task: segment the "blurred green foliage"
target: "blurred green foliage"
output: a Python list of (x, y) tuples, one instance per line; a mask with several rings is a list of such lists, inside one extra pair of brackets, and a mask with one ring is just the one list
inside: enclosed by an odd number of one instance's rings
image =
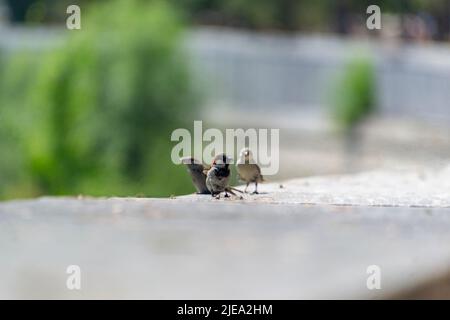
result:
[(187, 61), (181, 47), (183, 25), (173, 8), (161, 2), (146, 3), (136, 0), (118, 0), (97, 4), (89, 8), (82, 21), (82, 30), (70, 32), (71, 36), (60, 48), (39, 53), (17, 55), (0, 64), (0, 146), (2, 156), (0, 160), (0, 197), (5, 198), (34, 196), (44, 194), (137, 195), (165, 196), (193, 191), (184, 167), (174, 165), (170, 158), (171, 147), (170, 134), (175, 128), (191, 126), (195, 101)]
[(350, 131), (375, 110), (375, 95), (376, 86), (374, 65), (369, 58), (364, 58), (358, 57), (352, 59), (345, 67), (341, 76), (337, 79), (333, 97), (332, 108), (332, 116), (341, 130)]
[(349, 33), (351, 29), (351, 20), (356, 18), (364, 21), (367, 17), (366, 10), (369, 5), (379, 5), (383, 13), (407, 14), (405, 13), (416, 14), (420, 12), (426, 12), (435, 18), (437, 23), (437, 30), (436, 39), (442, 39), (449, 35), (448, 21), (450, 20), (450, 2), (446, 0), (332, 0), (260, 0), (256, 1), (242, 0), (187, 0), (183, 1), (168, 0), (182, 8), (193, 21), (202, 24), (220, 25), (258, 29), (271, 29), (292, 31), (319, 31), (323, 32), (334, 31), (341, 33)]
[[(426, 12), (436, 18), (438, 32), (436, 38), (442, 40), (449, 34), (448, 23), (450, 19), (450, 2), (446, 0), (311, 0), (260, 0), (256, 1), (242, 0), (165, 0), (179, 8), (194, 22), (204, 24), (234, 26), (258, 29), (265, 29), (331, 31), (346, 33), (351, 29), (348, 24), (352, 18), (366, 19), (366, 10), (369, 5), (379, 5), (383, 13), (389, 12), (398, 14)], [(29, 23), (62, 23), (66, 20), (65, 9), (70, 4), (76, 4), (83, 8), (90, 3), (97, 2), (108, 2), (105, 0), (7, 0), (11, 10), (14, 21), (25, 21)], [(145, 3), (149, 3), (155, 0), (140, 0)]]
[(8, 5), (10, 14), (9, 15), (12, 22), (21, 23), (25, 22), (30, 24), (43, 23), (60, 23), (65, 21), (66, 17), (66, 8), (72, 4), (78, 5), (83, 8), (93, 2), (97, 2), (94, 0), (5, 0), (6, 4)]

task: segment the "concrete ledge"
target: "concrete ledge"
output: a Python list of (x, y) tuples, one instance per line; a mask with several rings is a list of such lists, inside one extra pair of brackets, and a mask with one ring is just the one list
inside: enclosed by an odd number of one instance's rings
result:
[[(267, 183), (260, 185), (258, 189), (262, 194), (256, 195), (246, 195), (243, 202), (256, 202), (260, 203), (330, 205), (367, 206), (416, 207), (441, 208), (450, 208), (450, 166), (443, 169), (435, 169), (405, 170), (375, 171), (351, 175), (340, 175), (295, 179), (279, 183)], [(200, 197), (195, 194), (187, 197), (196, 201), (213, 200), (208, 197)], [(249, 186), (248, 191), (254, 191), (253, 187)]]
[[(275, 183), (261, 186), (261, 190), (267, 193), (241, 200), (214, 200), (207, 196), (190, 195), (171, 199), (118, 198), (102, 199), (48, 198), (0, 203), (0, 298), (104, 298), (239, 299), (368, 298), (412, 296), (418, 286), (429, 285), (447, 274), (450, 264), (450, 211), (445, 194), (445, 182), (440, 183), (442, 193), (433, 193), (442, 174), (425, 173), (425, 177), (412, 173), (373, 172), (354, 176), (310, 178), (285, 182), (282, 189)], [(82, 290), (74, 291), (66, 289), (66, 267), (73, 264), (80, 265), (82, 272)], [(381, 269), (381, 290), (368, 290), (366, 285), (368, 265), (378, 265)]]

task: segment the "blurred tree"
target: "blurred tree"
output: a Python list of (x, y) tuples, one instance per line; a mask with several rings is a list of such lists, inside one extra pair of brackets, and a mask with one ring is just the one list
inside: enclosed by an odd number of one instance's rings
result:
[[(14, 196), (28, 196), (31, 189), (36, 194), (63, 194), (122, 195), (145, 194), (156, 196), (165, 196), (191, 191), (189, 179), (183, 168), (175, 166), (170, 159), (171, 144), (170, 135), (175, 128), (191, 126), (195, 96), (192, 89), (185, 57), (180, 47), (183, 27), (173, 8), (161, 2), (148, 3), (136, 0), (117, 0), (91, 6), (83, 18), (82, 32), (74, 31), (66, 43), (59, 49), (40, 55), (38, 63), (34, 61), (35, 71), (14, 75), (15, 70), (22, 70), (23, 63), (8, 63), (9, 74), (19, 81), (30, 81), (31, 85), (2, 88), (2, 100), (9, 110), (9, 119), (18, 118), (14, 130), (20, 135), (17, 139), (22, 150), (26, 182), (18, 181), (7, 194), (15, 192)], [(20, 186), (28, 183), (32, 186), (19, 191)], [(4, 77), (2, 81), (11, 86), (11, 79)], [(24, 60), (28, 64), (33, 55)]]
[(346, 165), (348, 170), (355, 170), (357, 162), (353, 161), (357, 158), (355, 155), (359, 150), (361, 135), (360, 129), (363, 122), (375, 109), (376, 104), (375, 99), (375, 72), (373, 63), (370, 59), (362, 57), (358, 57), (352, 59), (344, 69), (342, 74), (336, 81), (337, 85), (335, 89), (332, 104), (332, 117), (338, 127), (344, 135), (345, 143), (345, 153), (347, 158)]
[(346, 131), (351, 131), (375, 109), (375, 74), (374, 67), (370, 59), (357, 57), (351, 60), (344, 69), (342, 76), (337, 81), (337, 86), (335, 91), (334, 100), (333, 117), (340, 128)]
[[(188, 18), (197, 23), (211, 25), (221, 25), (259, 29), (274, 29), (290, 31), (330, 31), (345, 34), (353, 32), (354, 24), (359, 25), (366, 19), (366, 10), (369, 5), (379, 5), (384, 13), (388, 12), (399, 14), (402, 20), (406, 14), (421, 14), (437, 25), (437, 31), (434, 35), (434, 39), (441, 40), (448, 40), (450, 15), (450, 0), (338, 0), (261, 0), (257, 1), (239, 0), (186, 0), (182, 1), (174, 0), (165, 0), (181, 10)], [(65, 10), (69, 4), (78, 4), (82, 8), (101, 0), (8, 0), (14, 21), (34, 23), (64, 23), (66, 16)], [(146, 3), (150, 3), (155, 0), (140, 0)]]
[(428, 12), (431, 18), (435, 20), (437, 28), (434, 38), (435, 40), (446, 41), (450, 40), (450, 0), (432, 1), (416, 0), (418, 9), (423, 12)]
[(21, 54), (17, 54), (13, 57), (7, 57), (5, 53), (0, 60), (0, 152), (1, 156), (0, 159), (0, 198), (7, 198), (14, 197), (18, 194), (34, 195), (32, 183), (30, 178), (25, 169), (24, 158), (24, 151), (20, 142), (20, 137), (23, 131), (27, 129), (31, 124), (26, 122), (24, 116), (24, 92), (28, 91), (32, 82), (33, 77), (31, 76), (36, 70), (36, 63), (35, 56)]
[(20, 22), (24, 22), (25, 20), (26, 13), (31, 4), (35, 1), (33, 0), (6, 0), (6, 4), (8, 5), (10, 13), (10, 17), (11, 21), (15, 23)]

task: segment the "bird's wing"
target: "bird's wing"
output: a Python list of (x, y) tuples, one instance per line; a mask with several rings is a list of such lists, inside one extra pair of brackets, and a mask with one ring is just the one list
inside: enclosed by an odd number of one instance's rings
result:
[(257, 172), (258, 170), (258, 175), (261, 181), (262, 182), (266, 180), (264, 179), (262, 173), (261, 175), (261, 170), (259, 166), (259, 165), (256, 164)]

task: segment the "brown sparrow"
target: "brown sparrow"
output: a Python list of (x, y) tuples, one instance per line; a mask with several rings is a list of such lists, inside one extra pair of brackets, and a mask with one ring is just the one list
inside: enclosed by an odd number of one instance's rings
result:
[(255, 190), (252, 194), (258, 194), (257, 187), (259, 182), (264, 181), (260, 168), (253, 160), (252, 152), (247, 148), (243, 148), (240, 153), (239, 161), (238, 159), (236, 166), (240, 181), (241, 180), (247, 183), (244, 191), (245, 193), (250, 183), (255, 182)]
[(192, 181), (197, 191), (197, 194), (211, 194), (206, 185), (206, 173), (209, 168), (204, 166), (201, 162), (191, 157), (185, 157), (181, 158), (181, 162), (186, 165), (189, 173), (192, 179)]
[(212, 196), (220, 197), (220, 193), (225, 192), (225, 197), (229, 197), (228, 193), (235, 195), (232, 191), (232, 189), (229, 185), (230, 175), (230, 169), (229, 167), (230, 159), (223, 153), (216, 156), (213, 161), (211, 168), (207, 173), (206, 181), (206, 185)]

